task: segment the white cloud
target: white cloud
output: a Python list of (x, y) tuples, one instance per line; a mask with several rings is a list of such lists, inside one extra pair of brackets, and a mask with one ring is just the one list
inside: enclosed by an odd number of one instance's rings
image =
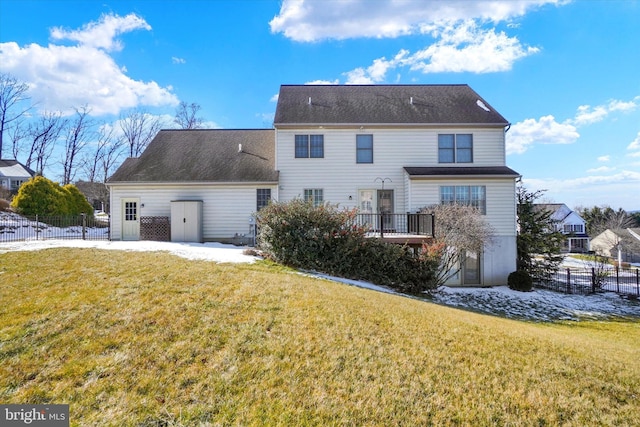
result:
[(55, 40), (69, 40), (78, 42), (81, 45), (109, 51), (118, 50), (122, 50), (122, 43), (115, 38), (120, 34), (139, 29), (151, 30), (151, 26), (142, 18), (134, 14), (130, 14), (123, 17), (112, 14), (102, 15), (98, 21), (86, 24), (79, 30), (67, 30), (57, 27), (51, 29), (51, 37)]
[(357, 68), (343, 74), (347, 77), (346, 84), (372, 84), (384, 81), (386, 74), (388, 70), (396, 67), (399, 62), (396, 58), (388, 62), (385, 57), (374, 60), (372, 65), (366, 68)]
[(472, 19), (480, 19), (486, 22), (500, 22), (521, 16), (547, 3), (560, 4), (559, 0), (514, 0), (509, 2), (484, 0), (480, 1), (454, 0), (445, 1), (431, 0), (418, 1), (378, 0), (373, 4), (367, 0), (353, 0), (333, 1), (328, 6), (326, 0), (283, 0), (279, 14), (269, 22), (272, 33), (281, 33), (292, 40), (302, 42), (311, 42), (327, 39), (335, 39), (340, 40), (359, 37), (378, 38), (396, 37), (428, 31), (431, 24)]
[(514, 124), (506, 135), (506, 154), (523, 154), (532, 144), (570, 144), (575, 142), (580, 136), (576, 129), (573, 125), (566, 123), (558, 123), (553, 116), (549, 115), (540, 118), (539, 120), (531, 119), (527, 119), (521, 122)]
[(586, 171), (589, 173), (599, 173), (610, 172), (616, 169), (617, 168), (606, 166), (601, 166), (601, 167), (589, 169)]
[(468, 20), (461, 23), (434, 29), (431, 34), (440, 38), (437, 42), (407, 58), (405, 62), (410, 65), (412, 70), (419, 70), (424, 73), (445, 72), (468, 72), (481, 73), (507, 71), (511, 69), (515, 61), (522, 58), (539, 52), (540, 48), (523, 46), (517, 38), (507, 36), (504, 32), (496, 33), (495, 29), (483, 29), (474, 21)]
[(41, 110), (60, 111), (69, 114), (73, 112), (72, 108), (87, 105), (92, 115), (117, 114), (124, 109), (145, 105), (149, 106), (176, 105), (178, 100), (169, 87), (161, 87), (154, 81), (146, 82), (135, 80), (125, 74), (127, 69), (118, 65), (107, 51), (123, 48), (114, 37), (127, 31), (152, 28), (136, 15), (121, 17), (114, 15), (103, 16), (98, 22), (88, 23), (80, 30), (70, 31), (57, 28), (52, 30), (52, 37), (59, 40), (66, 39), (79, 42), (72, 46), (50, 44), (46, 46), (32, 44), (21, 47), (15, 42), (0, 43), (0, 70), (10, 73), (30, 85), (30, 95)]
[(602, 162), (609, 162), (610, 160), (610, 155), (602, 155), (604, 156), (599, 156), (597, 159), (597, 161)]
[(172, 57), (172, 63), (177, 64), (185, 64), (186, 62), (186, 60), (182, 58), (177, 57), (173, 56), (175, 57)]
[(637, 198), (629, 196), (635, 194), (640, 183), (640, 172), (627, 170), (622, 170), (613, 174), (607, 174), (603, 171), (598, 174), (566, 179), (544, 178), (523, 178), (524, 185), (530, 189), (543, 189), (548, 191), (544, 195), (557, 202), (566, 203), (569, 207), (601, 205), (605, 204), (616, 207), (622, 207), (627, 210), (639, 209)]
[(640, 150), (640, 133), (639, 131), (636, 137), (627, 147), (628, 150)]
[(311, 81), (304, 83), (307, 85), (335, 85), (339, 84), (339, 80), (337, 79), (333, 80), (335, 81), (323, 80), (317, 80)]
[(627, 113), (635, 110), (640, 103), (640, 96), (637, 96), (629, 101), (611, 100), (607, 103), (593, 107), (589, 105), (582, 105), (578, 107), (576, 115), (570, 122), (577, 126), (581, 126), (596, 123), (602, 121), (612, 113), (618, 111)]

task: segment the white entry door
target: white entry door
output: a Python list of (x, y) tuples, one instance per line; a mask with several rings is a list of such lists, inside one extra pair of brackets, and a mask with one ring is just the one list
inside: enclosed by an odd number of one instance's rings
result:
[(122, 200), (122, 240), (139, 240), (140, 234), (139, 203), (139, 198), (127, 198)]

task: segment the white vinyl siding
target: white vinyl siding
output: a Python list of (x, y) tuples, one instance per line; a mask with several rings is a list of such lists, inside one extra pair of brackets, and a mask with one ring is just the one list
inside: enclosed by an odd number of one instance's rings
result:
[(295, 135), (310, 134), (310, 129), (278, 129), (276, 136), (276, 169), (279, 170), (280, 200), (285, 201), (298, 197), (303, 198), (303, 189), (323, 187), (325, 201), (338, 204), (342, 207), (358, 207), (358, 189), (381, 189), (380, 179), (376, 183), (375, 178), (389, 178), (385, 183), (385, 189), (393, 189), (395, 193), (396, 211), (401, 212), (404, 206), (408, 204), (404, 183), (403, 166), (442, 166), (438, 161), (438, 134), (445, 133), (473, 134), (473, 163), (455, 164), (448, 164), (449, 167), (467, 166), (505, 166), (503, 128), (490, 129), (480, 128), (440, 128), (428, 129), (410, 128), (388, 129), (366, 129), (373, 137), (375, 144), (375, 159), (373, 164), (362, 165), (357, 163), (357, 154), (353, 144), (357, 135), (363, 132), (358, 128), (349, 129), (323, 129), (324, 141), (324, 157), (319, 159), (309, 159), (293, 158)]
[(451, 185), (457, 186), (476, 185), (484, 186), (486, 190), (486, 213), (484, 217), (494, 229), (497, 235), (516, 236), (516, 220), (515, 181), (511, 179), (481, 179), (475, 180), (463, 179), (457, 180), (431, 179), (416, 179), (409, 182), (411, 197), (411, 205), (407, 207), (409, 211), (414, 212), (424, 207), (440, 203), (440, 187)]
[(168, 185), (150, 185), (142, 187), (136, 186), (123, 186), (115, 185), (111, 186), (112, 225), (111, 230), (113, 240), (120, 240), (122, 225), (120, 215), (115, 208), (121, 205), (121, 199), (131, 197), (140, 199), (139, 216), (171, 216), (171, 200), (203, 200), (203, 237), (205, 241), (231, 239), (237, 234), (249, 234), (251, 217), (256, 210), (256, 194), (257, 188), (270, 188), (272, 197), (277, 194), (277, 186), (254, 185), (194, 185), (190, 186)]

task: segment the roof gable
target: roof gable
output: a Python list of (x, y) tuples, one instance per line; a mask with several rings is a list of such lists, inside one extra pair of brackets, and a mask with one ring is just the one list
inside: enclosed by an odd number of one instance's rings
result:
[(21, 178), (28, 179), (34, 176), (35, 172), (29, 168), (25, 166), (16, 160), (1, 159), (0, 162), (0, 176), (15, 178)]
[(215, 130), (161, 130), (146, 148), (139, 158), (129, 158), (123, 163), (108, 181), (111, 184), (119, 182), (157, 182), (161, 183), (178, 182), (276, 182), (279, 176), (275, 170), (275, 131), (270, 129), (236, 130), (217, 129)]
[(507, 126), (509, 122), (467, 85), (281, 85), (274, 122), (275, 126), (313, 124), (318, 125), (375, 124), (398, 125), (443, 124), (491, 125)]

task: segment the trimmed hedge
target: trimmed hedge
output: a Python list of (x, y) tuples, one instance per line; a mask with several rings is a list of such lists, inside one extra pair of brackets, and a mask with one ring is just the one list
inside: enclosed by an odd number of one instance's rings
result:
[(352, 279), (369, 281), (381, 285), (385, 285), (405, 293), (420, 293), (434, 288), (435, 273), (439, 263), (439, 259), (418, 254), (406, 247), (386, 243), (379, 239), (365, 237), (366, 230), (355, 223), (356, 210), (340, 210), (335, 206), (327, 204), (315, 208), (312, 203), (297, 199), (284, 203), (271, 203), (257, 214), (258, 234), (258, 246), (267, 258), (279, 263), (296, 268), (311, 270)]

